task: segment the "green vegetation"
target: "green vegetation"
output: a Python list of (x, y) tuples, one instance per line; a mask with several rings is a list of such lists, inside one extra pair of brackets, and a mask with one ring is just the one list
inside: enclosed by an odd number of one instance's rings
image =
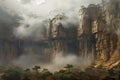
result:
[(118, 65), (109, 70), (109, 74), (112, 75), (119, 75), (120, 77), (120, 64), (118, 64)]
[(72, 70), (73, 66), (73, 65), (68, 64), (63, 68), (66, 68), (69, 72), (71, 68)]
[(40, 66), (35, 66), (32, 68), (36, 73), (40, 72), (38, 71), (40, 68)]
[(21, 76), (20, 75), (22, 74), (22, 70), (19, 68), (14, 68), (6, 70), (4, 74), (2, 75), (2, 79), (5, 80), (21, 80)]
[(47, 69), (41, 69), (41, 67), (39, 66), (35, 66), (31, 69), (26, 69), (24, 70), (20, 68), (16, 67), (17, 68), (11, 68), (4, 71), (3, 75), (2, 75), (0, 80), (108, 80), (115, 79), (119, 80), (120, 76), (120, 64), (116, 66), (109, 70), (106, 70), (100, 67), (98, 68), (94, 68), (94, 66), (90, 66), (86, 68), (86, 69), (82, 71), (83, 70), (78, 70), (78, 69), (76, 70), (73, 65), (67, 64), (64, 68), (64, 69), (57, 71), (53, 73), (51, 72)]

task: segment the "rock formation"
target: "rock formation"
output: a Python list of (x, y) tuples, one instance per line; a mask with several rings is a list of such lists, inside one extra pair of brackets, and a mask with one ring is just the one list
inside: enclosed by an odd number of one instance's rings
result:
[[(81, 13), (80, 17), (81, 17), (80, 21), (80, 25), (78, 29), (78, 38), (79, 44), (78, 42), (79, 46), (79, 54), (83, 55), (81, 56), (83, 57), (87, 57), (88, 55), (91, 56), (89, 55), (94, 56), (95, 56), (95, 46), (96, 42), (94, 41), (96, 41), (94, 35), (92, 33), (92, 25), (94, 20), (95, 20), (98, 14), (98, 9), (100, 8), (95, 6), (95, 5), (92, 4), (87, 7), (89, 8), (83, 8), (81, 9)], [(97, 15), (95, 15), (96, 13)]]
[(23, 41), (21, 40), (16, 40), (12, 41), (6, 40), (2, 39), (4, 40), (0, 40), (0, 61), (1, 65), (3, 63), (7, 64), (5, 63), (9, 63), (9, 61), (10, 61), (17, 58), (19, 56), (20, 56), (23, 50)]
[(37, 47), (38, 55), (40, 50), (41, 52), (40, 54), (48, 56), (51, 58), (55, 57), (57, 54), (63, 53), (62, 55), (71, 54), (71, 53), (74, 54), (78, 55), (84, 58), (90, 57), (93, 58), (96, 65), (95, 67), (102, 66), (106, 68), (110, 68), (119, 63), (120, 63), (120, 1), (118, 0), (111, 0), (108, 2), (104, 2), (104, 4), (101, 4), (97, 5), (91, 4), (87, 7), (82, 7), (82, 9), (80, 11), (80, 25), (78, 26), (70, 26), (68, 25), (67, 27), (64, 25), (63, 24), (65, 16), (63, 15), (56, 15), (53, 19), (49, 20), (49, 27), (46, 33), (48, 34), (46, 39), (45, 40), (37, 41), (33, 41), (27, 40), (29, 41), (23, 40), (11, 39), (9, 35), (8, 38), (0, 38), (0, 61), (3, 61), (5, 57), (7, 61), (15, 58), (21, 54), (23, 54), (25, 49), (24, 47), (27, 46), (39, 46)]
[[(119, 62), (120, 55), (119, 46), (119, 35), (115, 33), (119, 30), (119, 23), (120, 19), (119, 15), (120, 11), (120, 4), (119, 0), (111, 0), (111, 1), (106, 3), (106, 4), (98, 6), (99, 5), (90, 5), (86, 8), (83, 8), (82, 11), (82, 15), (81, 13), (82, 18), (82, 22), (80, 26), (79, 27), (78, 33), (80, 34), (78, 35), (79, 41), (79, 53), (84, 55), (85, 56), (89, 54), (94, 54), (95, 61), (96, 63), (96, 67), (102, 65), (109, 67), (113, 64), (111, 63)], [(114, 54), (114, 59), (113, 57)]]
[(58, 54), (62, 52), (64, 52), (63, 56), (64, 55), (66, 54), (64, 53), (71, 53), (75, 51), (76, 51), (76, 46), (75, 42), (76, 44), (76, 39), (77, 33), (76, 32), (77, 28), (76, 27), (72, 27), (66, 28), (67, 27), (63, 26), (62, 21), (64, 17), (63, 15), (57, 15), (57, 17), (56, 15), (54, 19), (53, 17), (53, 19), (49, 21), (49, 31), (48, 32), (50, 45), (51, 45), (54, 57), (57, 53)]
[[(75, 44), (70, 46), (76, 46), (73, 48), (76, 48), (73, 52), (85, 58), (90, 57), (94, 59), (96, 66), (94, 67), (102, 66), (107, 68), (109, 67), (110, 69), (110, 66), (120, 62), (120, 49), (119, 44), (120, 44), (119, 40), (119, 36), (120, 16), (120, 1), (118, 0), (110, 0), (110, 1), (103, 4), (98, 5), (90, 4), (87, 8), (83, 7), (82, 8), (80, 11), (80, 24), (78, 28), (79, 29), (74, 29), (79, 33), (75, 34), (78, 36), (70, 35), (69, 33), (70, 29), (66, 29), (62, 24), (62, 18), (64, 18), (60, 15), (58, 15), (50, 21), (50, 29), (49, 33), (51, 41), (51, 45), (52, 43), (54, 53), (58, 53), (61, 51), (66, 52), (70, 50), (71, 49), (68, 44)], [(74, 39), (69, 39), (68, 35), (69, 37), (74, 36)], [(75, 38), (75, 43), (74, 41)]]

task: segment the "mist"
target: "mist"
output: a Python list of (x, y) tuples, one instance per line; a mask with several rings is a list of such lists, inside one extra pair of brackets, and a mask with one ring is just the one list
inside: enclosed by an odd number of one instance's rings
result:
[[(79, 23), (79, 9), (80, 9), (82, 5), (86, 6), (90, 4), (96, 4), (101, 3), (101, 0), (60, 0), (19, 0), (0, 0), (0, 32), (2, 33), (0, 36), (0, 37), (3, 36), (4, 32), (8, 37), (10, 34), (17, 39), (28, 40), (33, 40), (37, 41), (45, 39), (46, 35), (44, 32), (45, 32), (48, 26), (48, 21), (49, 19), (53, 19), (56, 16), (54, 15), (62, 14), (66, 17), (60, 22), (64, 25), (62, 26), (68, 28), (72, 26), (74, 27), (78, 27)], [(50, 63), (47, 63), (50, 61), (45, 61), (49, 59), (39, 51), (39, 54), (36, 54), (33, 49), (35, 49), (34, 46), (31, 46), (30, 50), (27, 46), (23, 46), (28, 50), (23, 51), (25, 52), (17, 59), (11, 62), (16, 66), (19, 66), (23, 68), (31, 67), (35, 65), (39, 65), (47, 68), (51, 70), (59, 68), (64, 66), (67, 64), (71, 64), (83, 67), (89, 66), (93, 61), (93, 58), (88, 55), (89, 57), (88, 58), (78, 57), (75, 55), (65, 55), (67, 56), (60, 55), (56, 55)], [(36, 48), (40, 49), (39, 46)]]
[(59, 52), (61, 53), (57, 53), (57, 55), (49, 61), (48, 60), (47, 61), (48, 57), (38, 54), (31, 53), (23, 55), (19, 58), (18, 59), (13, 61), (13, 64), (16, 66), (18, 66), (24, 69), (29, 68), (31, 68), (35, 66), (35, 65), (39, 66), (43, 69), (44, 68), (48, 69), (53, 72), (56, 71), (57, 71), (64, 68), (67, 64), (70, 64), (74, 66), (74, 68), (78, 68), (78, 67), (82, 69), (84, 69), (91, 65), (92, 64), (94, 60), (93, 60), (94, 58), (90, 54), (85, 57), (75, 55), (71, 54), (65, 55), (67, 56), (61, 54), (67, 54), (63, 52)]
[[(86, 6), (91, 3), (95, 3), (96, 4), (101, 2), (101, 0), (89, 0), (85, 1), (79, 0), (64, 0), (66, 1), (60, 0), (33, 0), (35, 1), (29, 0), (0, 0), (0, 7), (9, 14), (10, 14), (14, 15), (12, 18), (15, 18), (15, 16), (16, 15), (23, 19), (21, 19), (16, 22), (17, 23), (19, 23), (19, 25), (15, 27), (17, 28), (11, 28), (12, 31), (13, 29), (13, 35), (18, 38), (30, 38), (34, 36), (32, 35), (37, 35), (33, 37), (38, 39), (43, 38), (44, 35), (40, 34), (43, 32), (41, 32), (43, 28), (43, 27), (47, 27), (47, 22), (45, 23), (44, 21), (48, 20), (49, 18), (52, 19), (55, 15), (59, 14), (63, 14), (68, 18), (63, 21), (65, 26), (70, 26), (67, 24), (76, 24), (76, 27), (79, 23), (79, 14), (78, 12), (82, 5), (84, 5)], [(2, 21), (6, 22), (8, 20), (10, 21), (14, 21), (10, 18), (6, 16), (2, 17)], [(2, 14), (0, 14), (0, 16), (2, 16), (4, 15)], [(7, 17), (7, 20), (5, 20), (6, 19)], [(15, 3), (17, 4), (14, 4)], [(27, 26), (29, 27), (26, 27)], [(41, 35), (38, 35), (39, 34)]]

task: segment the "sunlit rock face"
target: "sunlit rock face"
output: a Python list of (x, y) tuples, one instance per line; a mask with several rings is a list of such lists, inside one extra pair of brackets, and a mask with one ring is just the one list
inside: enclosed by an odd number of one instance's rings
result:
[(83, 7), (80, 12), (81, 12), (80, 17), (80, 25), (78, 30), (81, 30), (79, 31), (78, 32), (79, 37), (81, 34), (91, 34), (92, 30), (91, 31), (91, 27), (93, 20), (95, 20), (98, 15), (99, 11), (97, 10), (100, 10), (99, 6), (92, 4), (91, 3), (88, 7), (88, 8)]
[(65, 32), (61, 22), (62, 22), (62, 15), (59, 15), (55, 16), (55, 17), (52, 21), (52, 37), (55, 38), (65, 38), (66, 36), (65, 37)]
[(119, 63), (120, 61), (119, 60), (120, 56), (120, 52), (119, 43), (120, 43), (119, 38), (119, 33), (120, 23), (119, 25), (120, 21), (120, 1), (118, 0), (112, 0), (106, 5), (105, 5), (103, 10), (104, 10), (106, 15), (105, 18), (107, 24), (109, 28), (109, 32), (110, 36), (108, 37), (110, 37), (109, 41), (110, 39), (109, 44), (110, 42), (109, 47), (109, 55), (110, 57), (107, 65), (106, 63), (105, 66), (107, 66), (107, 68), (111, 68), (109, 66), (111, 65), (112, 67), (115, 63)]
[(75, 52), (76, 44), (75, 42), (77, 33), (72, 33), (77, 31), (77, 28), (71, 27), (70, 29), (69, 24), (67, 29), (62, 23), (64, 20), (63, 21), (64, 16), (63, 15), (59, 15), (55, 16), (51, 21), (50, 19), (49, 26), (49, 32), (48, 30), (50, 43), (51, 44), (54, 55), (53, 53), (54, 57), (56, 54), (62, 53), (60, 52), (65, 53), (61, 55), (66, 55), (66, 53), (69, 54), (67, 53), (71, 53)]
[[(100, 10), (98, 6), (92, 4), (87, 7), (89, 8), (84, 8), (80, 11), (82, 11), (81, 17), (80, 21), (81, 19), (80, 25), (78, 29), (78, 35), (79, 49), (79, 54), (80, 54), (84, 57), (88, 57), (86, 56), (91, 55), (93, 58), (95, 55), (95, 38), (93, 34), (92, 33), (92, 27), (93, 21), (95, 22), (93, 23), (97, 23), (94, 21), (94, 19), (95, 21), (97, 17), (99, 12), (98, 10)], [(97, 28), (94, 28), (93, 31), (94, 32)], [(97, 24), (95, 24), (93, 24), (95, 25)]]
[[(52, 20), (50, 20), (50, 22), (49, 22), (49, 38), (51, 42), (52, 49), (54, 54), (60, 53), (61, 51), (64, 51), (65, 48), (64, 48), (66, 45), (64, 44), (65, 42), (64, 39), (65, 39), (65, 32), (64, 32), (64, 29), (62, 25), (62, 23), (61, 24), (62, 16), (60, 15), (55, 16), (55, 18), (53, 18)], [(64, 46), (64, 47), (63, 47)]]
[(83, 10), (81, 17), (82, 22), (80, 26), (79, 27), (78, 31), (79, 47), (79, 54), (82, 54), (82, 56), (87, 56), (88, 54), (88, 53), (93, 55), (96, 60), (95, 61), (97, 65), (96, 66), (96, 67), (100, 65), (107, 66), (107, 68), (111, 65), (116, 62), (116, 63), (119, 62), (120, 54), (119, 44), (120, 44), (119, 40), (119, 36), (120, 18), (120, 4), (119, 0), (110, 0), (112, 1), (108, 2), (104, 5), (99, 6), (97, 5), (90, 5), (86, 8), (81, 9)]

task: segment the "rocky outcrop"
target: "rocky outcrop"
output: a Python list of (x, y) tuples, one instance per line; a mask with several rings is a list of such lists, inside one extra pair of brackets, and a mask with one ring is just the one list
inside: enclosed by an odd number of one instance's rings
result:
[(78, 32), (73, 35), (70, 34), (72, 30), (73, 29), (67, 28), (66, 29), (62, 23), (63, 18), (65, 18), (61, 15), (58, 15), (49, 22), (49, 37), (50, 43), (52, 47), (53, 52), (57, 54), (62, 51), (63, 52), (67, 52), (68, 54), (70, 50), (73, 49), (73, 53), (75, 53), (84, 58), (90, 57), (94, 59), (96, 65), (95, 67), (101, 66), (101, 65), (106, 68), (109, 68), (114, 65), (118, 63), (119, 63), (120, 53), (120, 41), (119, 37), (120, 33), (119, 34), (120, 18), (120, 1), (118, 0), (110, 0), (110, 1), (103, 4), (98, 5), (90, 4), (87, 8), (83, 7), (82, 8), (80, 11), (81, 12), (80, 17), (80, 24), (78, 28), (79, 29), (74, 28), (73, 32)]
[[(39, 52), (41, 52), (40, 54), (45, 55), (45, 57), (49, 56), (49, 58), (53, 58), (58, 54), (64, 53), (61, 55), (64, 55), (72, 53), (80, 56), (86, 59), (86, 58), (90, 58), (94, 59), (95, 65), (95, 67), (102, 66), (108, 69), (114, 66), (119, 63), (120, 63), (120, 1), (118, 0), (110, 0), (110, 1), (103, 4), (97, 5), (91, 4), (87, 7), (82, 7), (82, 9), (80, 11), (80, 23), (79, 27), (71, 26), (68, 25), (67, 27), (64, 25), (63, 24), (65, 16), (63, 15), (56, 15), (53, 19), (49, 20), (48, 30), (44, 33), (47, 33), (47, 39), (39, 41), (21, 40), (10, 38), (12, 36), (7, 34), (6, 37), (2, 35), (2, 38), (0, 38), (0, 61), (10, 61), (10, 60), (15, 58), (24, 53), (25, 49), (24, 47), (29, 46), (33, 46), (32, 48), (34, 49), (35, 53), (39, 54)], [(2, 34), (3, 32), (0, 31)]]
[(63, 15), (58, 15), (56, 16), (51, 20), (49, 22), (49, 29), (48, 34), (49, 32), (48, 36), (49, 35), (48, 39), (49, 39), (50, 46), (52, 47), (53, 55), (54, 57), (57, 53), (58, 54), (62, 52), (65, 53), (61, 55), (64, 55), (68, 53), (71, 53), (76, 51), (76, 41), (77, 31), (76, 33), (77, 28), (72, 27), (66, 28), (67, 27), (63, 26), (62, 22), (64, 17)]
[(81, 16), (82, 16), (82, 24), (79, 28), (79, 32), (78, 30), (79, 35), (78, 36), (80, 44), (79, 45), (79, 49), (82, 49), (78, 52), (81, 54), (84, 54), (85, 56), (89, 54), (94, 54), (94, 55), (96, 66), (97, 67), (101, 65), (108, 68), (110, 65), (114, 65), (114, 63), (118, 63), (120, 59), (119, 60), (120, 56), (119, 43), (119, 35), (117, 34), (116, 33), (119, 28), (120, 24), (119, 25), (120, 16), (119, 18), (120, 10), (120, 4), (119, 0), (111, 0), (111, 1), (106, 3), (106, 4), (100, 6), (96, 5), (90, 5), (86, 8), (84, 8), (82, 9), (83, 13)]
[(98, 15), (99, 11), (97, 10), (100, 8), (95, 5), (92, 4), (87, 7), (89, 8), (84, 8), (81, 10), (82, 14), (80, 15), (81, 19), (80, 18), (80, 22), (81, 20), (80, 25), (78, 29), (78, 35), (79, 49), (79, 54), (83, 55), (82, 56), (82, 57), (93, 56), (91, 57), (95, 56), (95, 47), (96, 41), (94, 35), (92, 33), (92, 25)]

